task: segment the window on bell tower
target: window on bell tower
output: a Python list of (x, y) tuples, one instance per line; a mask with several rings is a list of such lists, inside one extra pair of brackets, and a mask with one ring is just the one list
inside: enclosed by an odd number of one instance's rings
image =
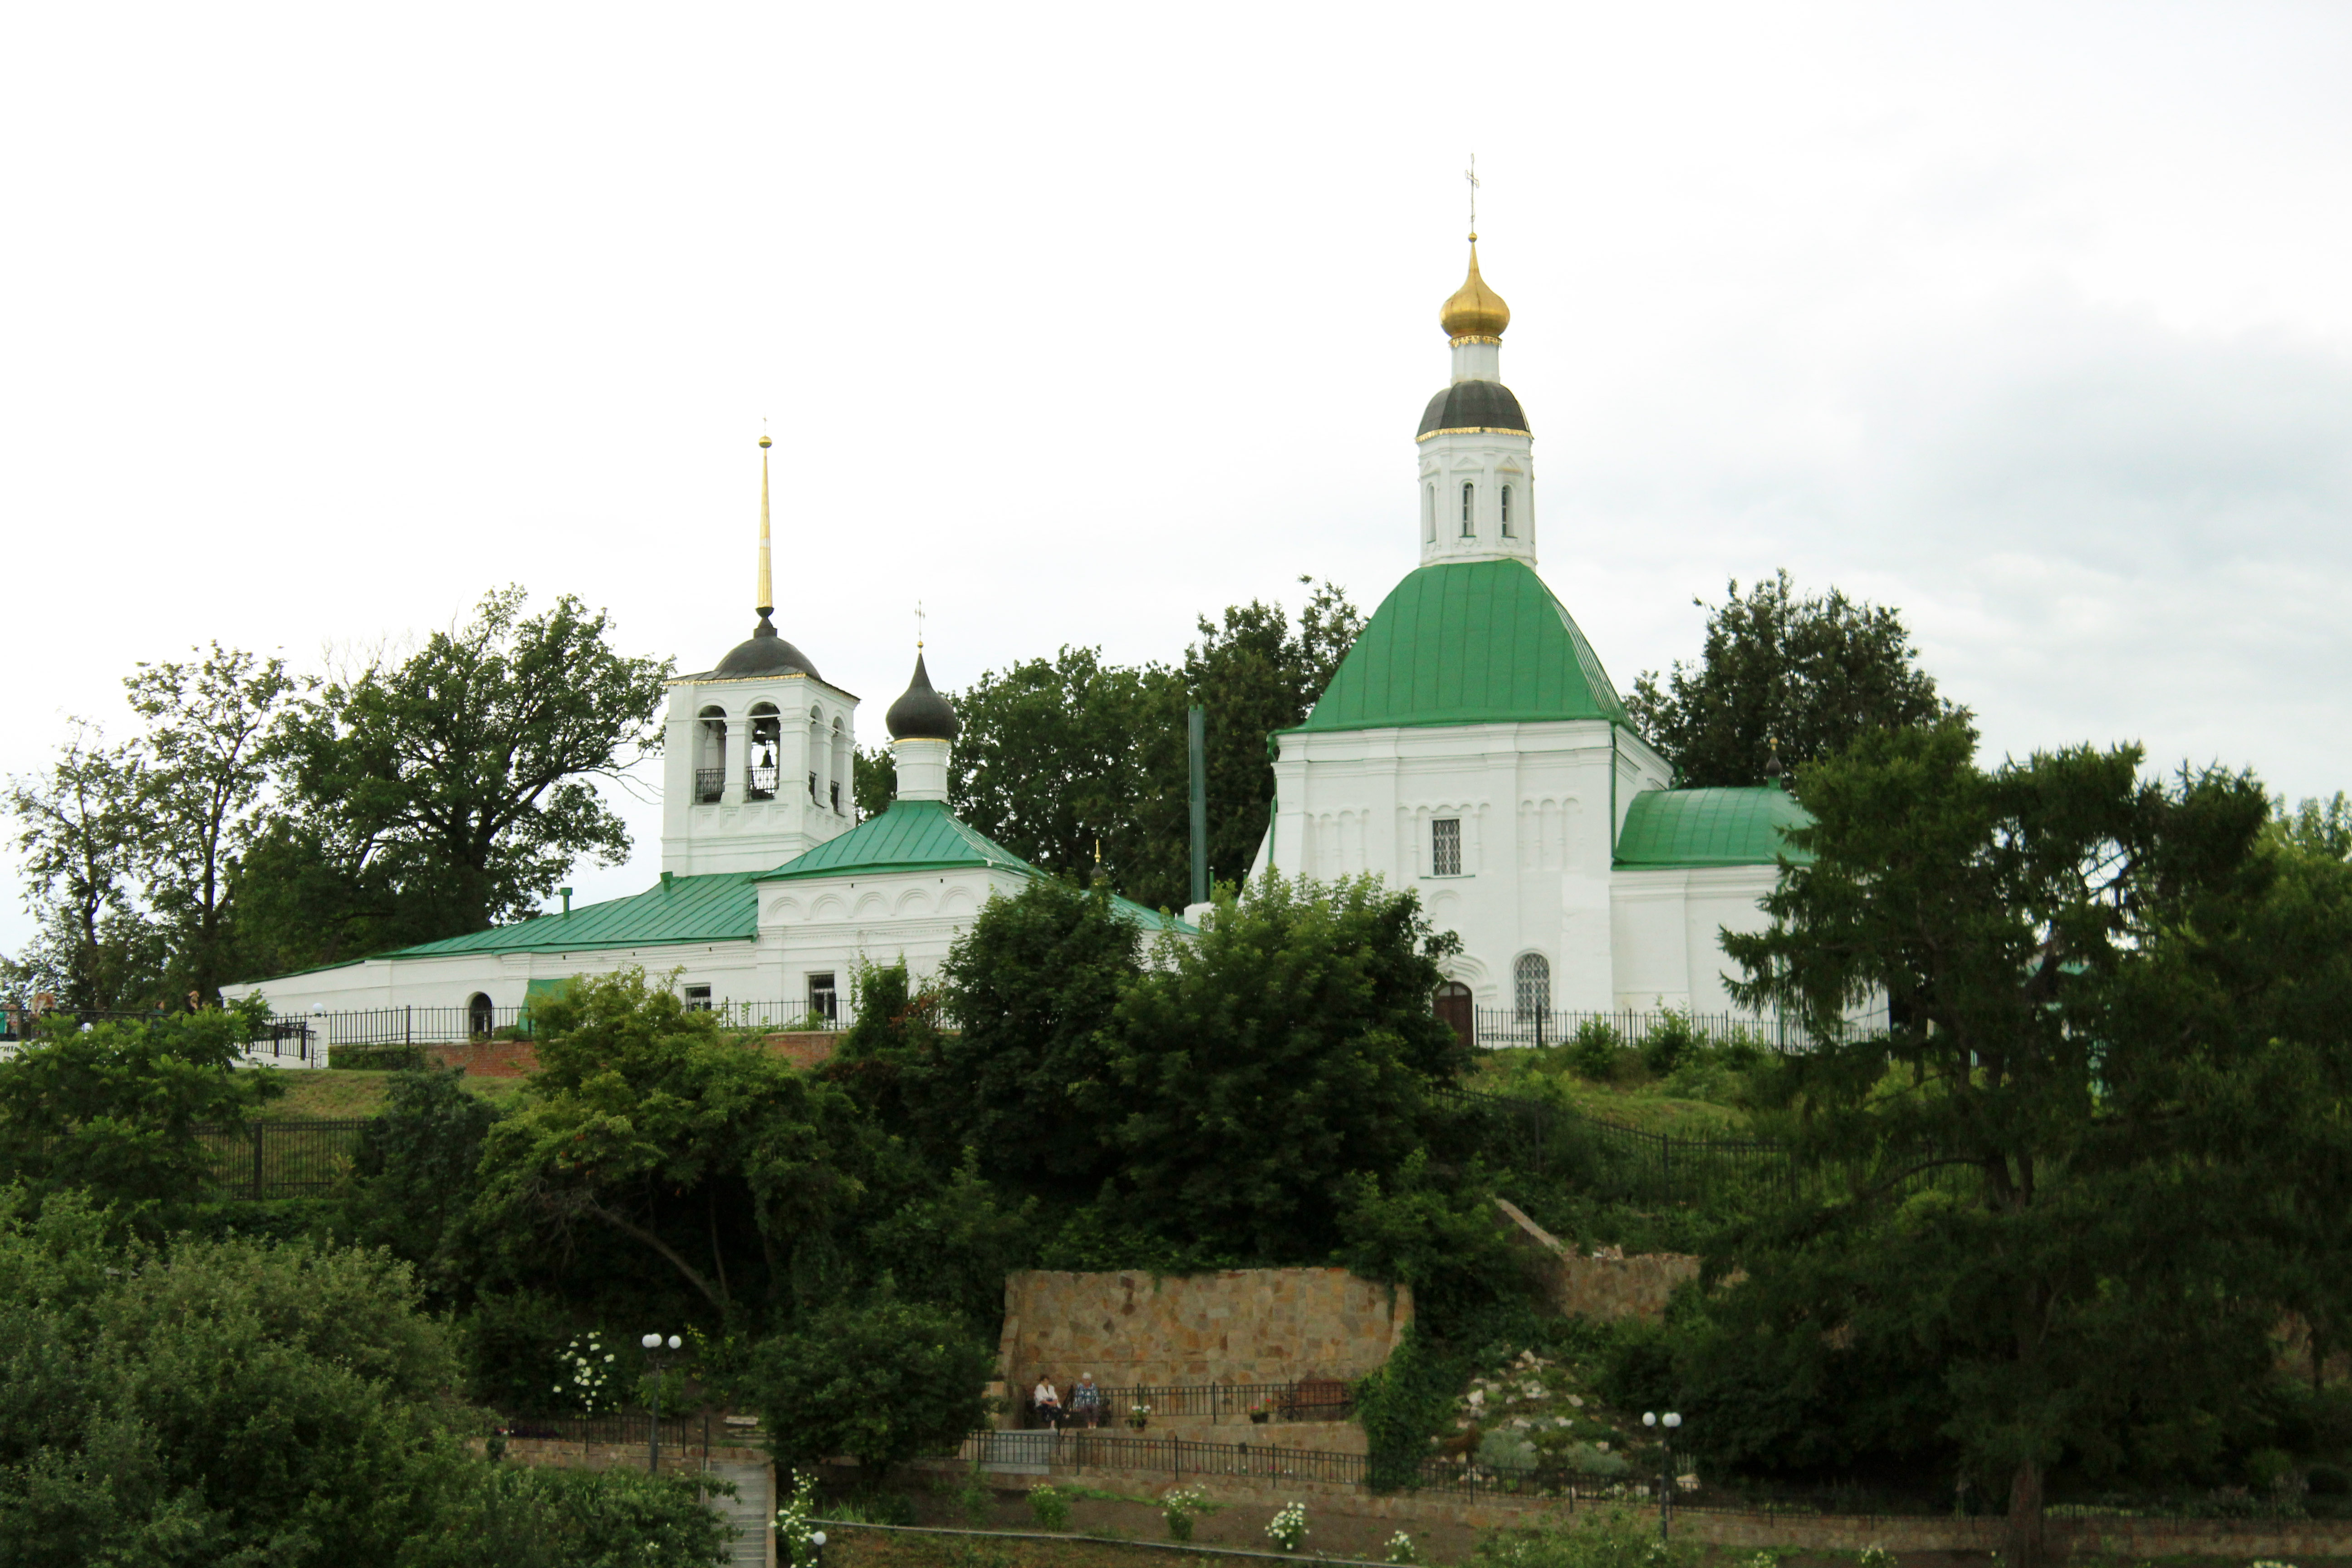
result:
[(1466, 538), (1475, 537), (1474, 506), (1475, 502), (1475, 484), (1466, 481), (1462, 488), (1461, 525), (1461, 536)]
[(1512, 486), (1506, 484), (1500, 488), (1499, 495), (1500, 515), (1500, 531), (1503, 537), (1512, 537), (1514, 532), (1511, 506), (1512, 497)]

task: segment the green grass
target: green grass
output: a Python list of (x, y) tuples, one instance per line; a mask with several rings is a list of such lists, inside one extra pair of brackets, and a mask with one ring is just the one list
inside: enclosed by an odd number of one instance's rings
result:
[[(387, 1071), (263, 1069), (274, 1071), (288, 1092), (264, 1109), (263, 1118), (275, 1121), (335, 1120), (371, 1117), (382, 1112), (393, 1074)], [(463, 1083), (469, 1091), (495, 1103), (507, 1104), (527, 1089), (526, 1079), (467, 1077)]]
[[(1595, 1082), (1567, 1071), (1544, 1075), (1552, 1091), (1580, 1111), (1638, 1129), (1688, 1137), (1748, 1134), (1751, 1130), (1747, 1113), (1733, 1107), (1669, 1095), (1656, 1083), (1624, 1086)], [(1481, 1092), (1509, 1095), (1528, 1095), (1530, 1068), (1513, 1063), (1506, 1054), (1484, 1062), (1464, 1086)]]

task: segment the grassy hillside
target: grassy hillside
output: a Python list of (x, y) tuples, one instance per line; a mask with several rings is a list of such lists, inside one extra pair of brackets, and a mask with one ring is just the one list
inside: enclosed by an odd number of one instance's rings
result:
[[(387, 1071), (332, 1070), (274, 1070), (288, 1092), (270, 1105), (265, 1114), (271, 1120), (334, 1120), (373, 1116), (382, 1110), (393, 1074)], [(504, 1103), (522, 1092), (528, 1079), (469, 1077), (463, 1081), (468, 1090), (492, 1101)]]

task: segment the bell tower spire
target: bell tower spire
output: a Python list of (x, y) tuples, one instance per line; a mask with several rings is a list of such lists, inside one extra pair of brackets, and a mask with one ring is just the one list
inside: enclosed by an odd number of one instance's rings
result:
[(761, 454), (761, 479), (755, 608), (763, 624), (769, 624), (774, 606), (772, 580), (771, 513), (768, 453), (772, 442), (764, 430), (758, 442)]

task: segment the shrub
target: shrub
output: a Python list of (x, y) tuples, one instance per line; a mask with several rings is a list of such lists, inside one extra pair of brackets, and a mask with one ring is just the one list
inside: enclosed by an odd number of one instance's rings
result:
[(1071, 1496), (1049, 1482), (1039, 1482), (1029, 1491), (1028, 1498), (1034, 1517), (1041, 1529), (1057, 1533), (1067, 1528), (1071, 1510)]
[(1624, 1037), (1609, 1021), (1598, 1017), (1584, 1020), (1565, 1045), (1569, 1067), (1580, 1077), (1596, 1081), (1608, 1081), (1617, 1075), (1621, 1055), (1626, 1048)]
[(420, 1070), (429, 1065), (426, 1054), (422, 1047), (399, 1044), (331, 1045), (328, 1050), (328, 1066), (331, 1070)]
[(868, 1469), (879, 1470), (926, 1452), (946, 1448), (982, 1424), (987, 1411), (984, 1385), (993, 1373), (993, 1353), (959, 1317), (937, 1307), (887, 1300), (862, 1306), (837, 1304), (811, 1314), (791, 1332), (756, 1344), (737, 1381), (739, 1394), (759, 1411), (781, 1457), (789, 1462), (814, 1463), (829, 1455), (849, 1453)]
[(470, 1392), (476, 1400), (516, 1415), (551, 1412), (562, 1406), (562, 1397), (550, 1391), (563, 1382), (568, 1370), (562, 1357), (567, 1342), (578, 1332), (579, 1326), (561, 1302), (550, 1296), (528, 1290), (484, 1293), (460, 1324)]
[(1481, 1537), (1476, 1547), (1476, 1561), (1492, 1568), (1691, 1568), (1697, 1557), (1688, 1543), (1666, 1543), (1621, 1510), (1588, 1519), (1576, 1528), (1551, 1527), (1491, 1532)]
[(1404, 1565), (1417, 1564), (1420, 1561), (1416, 1548), (1409, 1534), (1400, 1530), (1392, 1534), (1386, 1545), (1384, 1558), (1388, 1563)]
[(1706, 1042), (1685, 1013), (1669, 1008), (1664, 1009), (1659, 1022), (1643, 1040), (1640, 1049), (1643, 1065), (1654, 1076), (1665, 1077), (1685, 1059), (1706, 1050)]

